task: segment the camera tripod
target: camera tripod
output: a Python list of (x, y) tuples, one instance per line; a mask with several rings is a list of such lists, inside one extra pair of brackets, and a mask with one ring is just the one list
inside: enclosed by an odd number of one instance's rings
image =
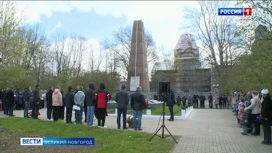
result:
[[(160, 127), (153, 135), (149, 140), (150, 141), (156, 136), (157, 136), (163, 139), (167, 137), (171, 136), (172, 138), (176, 143), (177, 145), (178, 143), (172, 135), (168, 129), (165, 125), (164, 123), (165, 121), (165, 101), (163, 104), (163, 121), (161, 126)], [(162, 136), (158, 135), (158, 133), (162, 128)], [(165, 128), (166, 130), (169, 134), (170, 135), (165, 135), (164, 130)]]

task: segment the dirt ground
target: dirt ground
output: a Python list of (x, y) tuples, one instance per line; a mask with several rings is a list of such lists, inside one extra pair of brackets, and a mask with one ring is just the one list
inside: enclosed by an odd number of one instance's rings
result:
[(20, 143), (20, 138), (23, 137), (45, 137), (34, 133), (25, 133), (17, 131), (6, 129), (1, 128), (0, 131), (0, 153), (67, 153), (81, 153), (90, 152), (95, 149), (95, 146), (90, 147), (82, 146), (63, 146), (59, 147), (55, 146), (21, 146)]

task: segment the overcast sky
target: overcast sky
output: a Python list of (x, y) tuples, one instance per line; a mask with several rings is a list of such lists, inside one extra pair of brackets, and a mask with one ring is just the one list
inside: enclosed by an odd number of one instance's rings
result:
[(159, 2), (153, 1), (150, 2), (146, 1), (104, 1), (99, 2), (97, 1), (22, 1), (20, 7), (22, 13), (25, 17), (27, 23), (39, 22), (41, 26), (49, 37), (58, 32), (64, 32), (67, 34), (78, 34), (92, 40), (96, 45), (101, 41), (107, 37), (109, 37), (114, 30), (127, 25), (132, 25), (134, 20), (143, 20), (145, 27), (153, 36), (157, 47), (163, 47), (169, 51), (174, 49), (180, 35), (186, 31), (181, 28), (184, 22), (182, 13), (185, 7), (196, 7), (196, 2), (178, 1), (157, 1)]

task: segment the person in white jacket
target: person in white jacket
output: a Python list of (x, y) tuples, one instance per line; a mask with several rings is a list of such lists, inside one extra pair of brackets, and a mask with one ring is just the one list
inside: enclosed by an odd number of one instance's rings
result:
[(255, 90), (254, 90), (250, 93), (252, 94), (251, 105), (245, 108), (245, 111), (250, 110), (251, 110), (252, 118), (253, 118), (254, 128), (255, 132), (251, 134), (256, 136), (260, 135), (260, 125), (259, 118), (261, 111), (261, 100), (260, 100), (258, 92)]

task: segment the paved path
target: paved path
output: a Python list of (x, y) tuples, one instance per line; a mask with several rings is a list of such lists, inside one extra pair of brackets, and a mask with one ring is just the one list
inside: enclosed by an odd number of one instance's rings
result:
[[(188, 120), (176, 120), (173, 122), (165, 121), (166, 128), (168, 128), (172, 135), (177, 135), (182, 137), (178, 140), (178, 143), (175, 147), (171, 152), (176, 153), (258, 153), (272, 153), (272, 145), (262, 145), (261, 142), (263, 140), (263, 136), (253, 136), (249, 135), (245, 136), (241, 135), (242, 129), (237, 126), (235, 117), (230, 110), (203, 109), (194, 109), (194, 110)], [(155, 133), (156, 129), (161, 126), (162, 122), (162, 118), (143, 118), (142, 124), (143, 131), (150, 133)], [(106, 119), (106, 125), (110, 128), (117, 128), (115, 116), (108, 116)], [(45, 120), (46, 109), (42, 109), (39, 118)], [(23, 117), (23, 111), (15, 111), (14, 114), (18, 117)], [(170, 136), (166, 139), (172, 139)], [(160, 130), (158, 134), (160, 134), (162, 130)], [(169, 134), (166, 131), (165, 134)]]

